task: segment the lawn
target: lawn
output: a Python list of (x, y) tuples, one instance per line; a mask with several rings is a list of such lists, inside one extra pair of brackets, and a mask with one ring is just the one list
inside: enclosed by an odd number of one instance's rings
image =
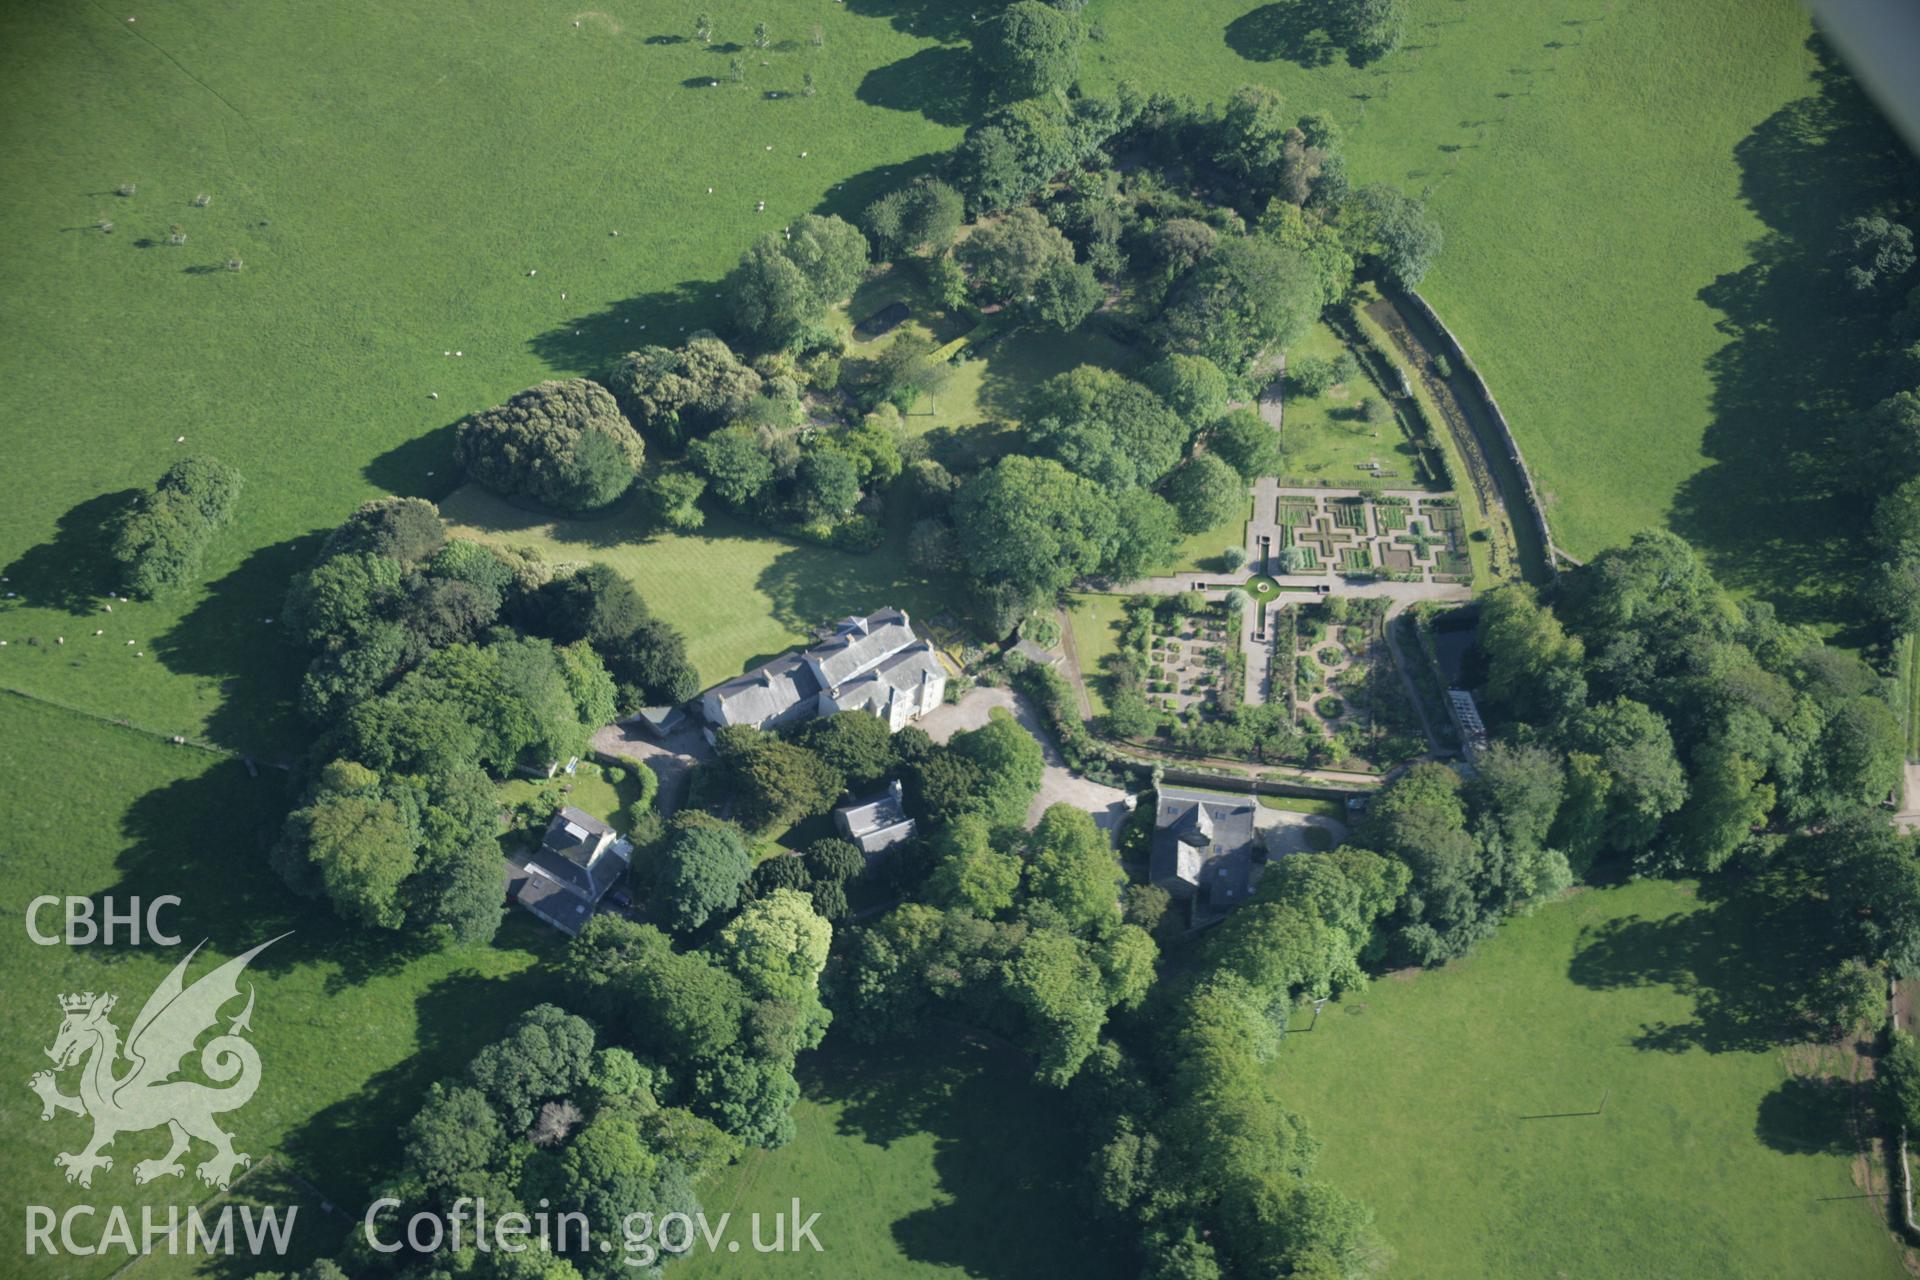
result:
[(1107, 1235), (1089, 1230), (1079, 1184), (1084, 1175), (1078, 1142), (1071, 1134), (1057, 1094), (1034, 1085), (1016, 1056), (956, 1035), (900, 1046), (853, 1050), (834, 1042), (801, 1060), (802, 1101), (795, 1107), (796, 1140), (778, 1151), (753, 1153), (701, 1190), (708, 1218), (731, 1211), (734, 1233), (746, 1238), (749, 1215), (758, 1212), (769, 1223), (799, 1198), (803, 1214), (821, 1211), (815, 1231), (824, 1251), (776, 1255), (694, 1254), (673, 1269), (691, 1280), (713, 1277), (881, 1277), (992, 1276), (998, 1280), (1122, 1274), (1127, 1259), (1113, 1250)]
[(1649, 881), (1581, 893), (1506, 925), (1471, 957), (1441, 970), (1389, 976), (1325, 1009), (1311, 1033), (1288, 1036), (1276, 1069), (1277, 1086), (1326, 1144), (1318, 1169), (1329, 1181), (1371, 1205), (1398, 1258), (1394, 1272), (1434, 1280), (1490, 1276), (1899, 1276), (1905, 1273), (1885, 1223), (1884, 1169), (1865, 1199), (1850, 1167), (1846, 1094), (1830, 1073), (1847, 1070), (1838, 1051), (1775, 1043), (1786, 996), (1812, 969), (1806, 920), (1753, 894), (1706, 904), (1689, 885)]
[[(261, 1051), (262, 1083), (256, 1098), (225, 1122), (260, 1167), (238, 1189), (258, 1201), (301, 1204), (295, 1247), (301, 1255), (334, 1251), (347, 1222), (325, 1217), (308, 1187), (352, 1212), (393, 1154), (394, 1130), (417, 1108), (428, 1083), (454, 1074), (519, 1012), (554, 993), (540, 962), (557, 955), (560, 935), (516, 911), (492, 946), (432, 951), (396, 937), (356, 933), (289, 896), (264, 859), (287, 805), (285, 774), (267, 768), (251, 778), (239, 762), (9, 695), (0, 695), (0, 793), (13, 798), (0, 889), (16, 909), (38, 895), (113, 896), (124, 911), (128, 898), (176, 894), (183, 901), (163, 918), (182, 946), (35, 947), (18, 922), (0, 933), (0, 966), (10, 985), (0, 1072), (15, 1083), (0, 1106), (12, 1144), (0, 1171), (0, 1195), (10, 1204), (111, 1203), (137, 1205), (200, 1203), (207, 1190), (192, 1176), (135, 1186), (133, 1164), (164, 1151), (164, 1132), (125, 1133), (113, 1146), (114, 1168), (96, 1175), (91, 1193), (63, 1181), (52, 1155), (80, 1148), (87, 1126), (70, 1114), (42, 1124), (37, 1100), (23, 1087), (59, 1028), (62, 993), (111, 990), (121, 999), (114, 1018), (124, 1034), (147, 996), (193, 945), (207, 940), (190, 978), (265, 940), (293, 931), (255, 959), (246, 977), (258, 990), (251, 1038)], [(125, 1260), (109, 1256), (63, 1262), (68, 1277), (103, 1277)], [(8, 1214), (0, 1249), (20, 1257), (22, 1217)]]
[[(265, 755), (296, 747), (302, 732), (288, 713), (300, 663), (270, 640), (288, 576), (313, 554), (312, 536), (383, 491), (441, 495), (450, 486), (449, 424), (542, 378), (595, 371), (621, 351), (718, 320), (712, 285), (754, 237), (816, 208), (850, 214), (959, 135), (950, 92), (958, 58), (860, 6), (773, 0), (748, 15), (722, 13), (713, 48), (690, 40), (694, 11), (622, 5), (602, 13), (488, 0), (460, 5), (176, 1), (143, 11), (48, 5), (7, 6), (0, 16), (0, 285), (0, 411), (9, 446), (9, 500), (0, 506), (0, 569), (19, 598), (0, 602), (0, 685)], [(219, 536), (200, 588), (167, 603), (116, 609), (102, 653), (74, 650), (113, 584), (101, 556), (100, 521), (189, 449), (234, 463), (249, 481), (237, 525)], [(777, 46), (749, 56), (745, 85), (705, 86), (764, 19)], [(30, 652), (23, 637), (66, 634), (64, 653)], [(735, 593), (728, 579), (705, 584), (718, 603)], [(797, 94), (810, 71), (818, 96)], [(165, 243), (177, 223), (188, 243)]]
[(1119, 632), (1125, 620), (1124, 605), (1127, 596), (1089, 593), (1069, 595), (1068, 616), (1080, 669), (1085, 677), (1090, 697), (1097, 713), (1104, 714), (1106, 707), (1101, 692), (1105, 683), (1101, 678), (1103, 659), (1118, 650)]
[[(1366, 398), (1380, 398), (1382, 394), (1362, 373), (1350, 383), (1338, 385), (1321, 396), (1299, 396), (1289, 388), (1283, 405), (1282, 436), (1286, 446), (1286, 470), (1280, 478), (1283, 485), (1410, 489), (1446, 487), (1424, 483), (1416, 467), (1416, 451), (1396, 419), (1376, 431), (1359, 419), (1359, 406)], [(1333, 359), (1347, 347), (1327, 324), (1317, 321), (1306, 338), (1288, 353), (1290, 361), (1306, 356)], [(1375, 460), (1394, 475), (1377, 480), (1363, 465)]]
[(945, 610), (941, 596), (905, 565), (905, 528), (896, 526), (881, 549), (861, 555), (783, 540), (720, 513), (711, 514), (696, 534), (652, 533), (633, 504), (607, 517), (587, 520), (557, 519), (524, 511), (471, 484), (446, 497), (440, 506), (457, 534), (534, 548), (554, 563), (601, 561), (630, 578), (653, 612), (684, 630), (690, 654), (705, 683), (720, 681), (811, 638), (812, 628), (840, 617), (893, 605), (907, 609), (919, 623)]
[(1354, 178), (1430, 194), (1447, 246), (1423, 290), (1468, 347), (1509, 417), (1546, 496), (1557, 541), (1581, 558), (1663, 523), (1703, 545), (1724, 581), (1779, 601), (1797, 619), (1849, 618), (1858, 515), (1819, 498), (1820, 441), (1853, 395), (1824, 396), (1821, 389), (1860, 384), (1848, 358), (1863, 345), (1847, 324), (1835, 323), (1833, 286), (1792, 265), (1798, 255), (1822, 257), (1840, 220), (1868, 208), (1892, 167), (1875, 137), (1862, 142), (1860, 98), (1817, 63), (1806, 9), (1790, 0), (1609, 0), (1413, 0), (1406, 48), (1371, 67), (1313, 66), (1290, 22), (1306, 5), (1197, 0), (1182, 5), (1177, 39), (1156, 4), (1093, 0), (1087, 11), (1105, 38), (1091, 49), (1089, 78), (1221, 100), (1240, 82), (1271, 84), (1299, 111), (1330, 111), (1345, 131)]

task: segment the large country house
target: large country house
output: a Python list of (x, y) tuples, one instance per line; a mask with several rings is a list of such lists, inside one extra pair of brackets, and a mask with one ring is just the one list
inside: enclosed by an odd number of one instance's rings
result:
[(700, 704), (710, 730), (737, 725), (768, 729), (846, 710), (859, 710), (880, 717), (893, 732), (939, 706), (944, 698), (948, 674), (932, 644), (916, 637), (906, 612), (887, 607), (864, 618), (848, 617), (835, 624), (831, 636), (811, 648), (788, 653), (706, 691)]

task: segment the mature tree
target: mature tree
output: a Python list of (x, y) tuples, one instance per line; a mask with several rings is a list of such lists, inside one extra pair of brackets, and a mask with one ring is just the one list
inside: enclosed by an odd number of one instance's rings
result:
[(933, 905), (989, 918), (1012, 907), (1021, 881), (1021, 863), (1016, 855), (993, 848), (987, 821), (979, 815), (965, 815), (942, 827), (933, 839), (934, 869), (922, 886), (922, 896)]
[(1112, 502), (1098, 487), (1050, 459), (1011, 455), (979, 473), (962, 488), (954, 506), (960, 556), (976, 580), (999, 585), (1025, 598), (1042, 597), (1066, 586), (1078, 577), (1099, 572), (1113, 552), (1118, 525)]
[(1022, 304), (1035, 295), (1050, 272), (1063, 265), (1072, 267), (1075, 256), (1070, 242), (1035, 209), (1023, 205), (999, 220), (981, 225), (956, 248), (955, 255), (972, 280), (977, 293), (991, 303)]
[(1119, 582), (1135, 580), (1172, 561), (1181, 538), (1180, 518), (1174, 507), (1158, 495), (1142, 489), (1131, 489), (1118, 494), (1114, 503), (1118, 527), (1112, 552), (1104, 568), (1104, 574)]
[(852, 512), (861, 494), (855, 461), (850, 455), (832, 445), (820, 445), (803, 452), (795, 473), (791, 500), (795, 512), (803, 522), (826, 524), (845, 519)]
[(1247, 490), (1246, 483), (1234, 469), (1219, 458), (1209, 453), (1192, 456), (1174, 472), (1167, 486), (1167, 496), (1179, 515), (1181, 528), (1188, 533), (1197, 533), (1230, 519), (1237, 513), (1244, 514)]
[(1601, 836), (1605, 846), (1618, 853), (1635, 854), (1651, 846), (1665, 817), (1683, 804), (1687, 790), (1685, 774), (1677, 760), (1668, 723), (1643, 703), (1624, 698), (1581, 710), (1569, 726), (1569, 744), (1574, 750), (1600, 761), (1605, 800)]
[(1257, 235), (1224, 239), (1213, 254), (1182, 278), (1175, 286), (1160, 322), (1161, 338), (1170, 350), (1206, 356), (1222, 369), (1244, 374), (1262, 352), (1274, 347), (1288, 347), (1304, 334), (1321, 308), (1324, 299), (1318, 273), (1303, 255)]
[(360, 766), (342, 763), (331, 767), (322, 790), (312, 803), (290, 814), (282, 840), (287, 862), (310, 866), (322, 891), (341, 915), (366, 927), (397, 929), (406, 921), (400, 888), (417, 866), (418, 840), (406, 816), (393, 800), (378, 795), (375, 775)]
[(1029, 98), (1061, 91), (1072, 85), (1078, 74), (1078, 48), (1082, 35), (1077, 17), (1038, 0), (1015, 0), (997, 18), (987, 21), (976, 44), (976, 55), (999, 95), (1011, 99)]
[(685, 827), (673, 834), (662, 852), (653, 908), (672, 930), (684, 934), (698, 929), (718, 914), (733, 910), (751, 871), (753, 861), (739, 835), (728, 825), (700, 825)]
[(529, 497), (561, 511), (578, 512), (606, 505), (626, 492), (640, 468), (645, 451), (641, 440), (606, 389), (584, 378), (544, 382), (515, 396), (502, 405), (468, 417), (458, 428), (455, 444), (457, 459), (473, 479), (504, 495)]
[(1025, 416), (1033, 443), (1070, 469), (1112, 491), (1157, 485), (1176, 465), (1189, 434), (1186, 425), (1159, 397), (1142, 385), (1106, 369), (1085, 365), (1047, 380), (1030, 397)]
[(727, 505), (738, 510), (750, 507), (774, 480), (774, 465), (768, 450), (751, 428), (735, 425), (693, 442), (689, 450), (689, 457), (694, 467), (705, 476), (714, 495)]
[(716, 735), (716, 748), (740, 822), (751, 830), (764, 831), (789, 826), (796, 821), (825, 812), (844, 786), (844, 778), (815, 753), (802, 746), (750, 726), (740, 725), (721, 728)]
[(752, 998), (787, 1002), (802, 1011), (803, 1030), (796, 1049), (815, 1048), (824, 1033), (829, 1016), (819, 1002), (818, 983), (827, 958), (833, 928), (815, 912), (806, 894), (783, 888), (748, 904), (723, 928), (712, 949), (736, 975)]
[(831, 307), (848, 297), (868, 267), (868, 244), (859, 230), (836, 216), (805, 215), (794, 223), (785, 239), (770, 232), (748, 249), (726, 282), (734, 316), (744, 331), (766, 348), (781, 349), (796, 347), (822, 326)]
[(680, 349), (649, 346), (621, 357), (607, 378), (607, 387), (635, 427), (670, 448), (741, 418), (764, 387), (760, 374), (738, 359), (720, 338), (702, 334), (691, 339)]
[(1916, 262), (1913, 233), (1909, 228), (1880, 215), (1854, 218), (1841, 229), (1847, 241), (1845, 277), (1852, 288), (1861, 292), (1890, 292), (1901, 286)]
[(122, 585), (133, 596), (148, 600), (184, 585), (196, 574), (206, 547), (219, 529), (230, 523), (244, 481), (236, 470), (211, 458), (186, 458), (168, 467), (152, 489), (141, 494), (118, 525), (112, 547), (112, 558), (120, 565)]
[(1152, 390), (1194, 431), (1216, 421), (1226, 410), (1231, 390), (1226, 377), (1214, 363), (1203, 356), (1172, 354), (1150, 365), (1142, 372), (1141, 381)]
[(1916, 859), (1914, 837), (1896, 830), (1881, 818), (1863, 814), (1841, 821), (1804, 840), (1804, 861), (1826, 877), (1828, 904), (1840, 937), (1846, 940), (1847, 949), (1873, 963), (1886, 963), (1895, 975), (1905, 978), (1920, 970), (1920, 859)]
[(650, 619), (640, 624), (631, 634), (605, 648), (604, 655), (610, 673), (616, 681), (617, 704), (626, 713), (647, 706), (671, 706), (690, 700), (702, 687), (697, 670), (687, 656), (684, 636), (678, 629), (660, 619)]
[(1244, 479), (1250, 482), (1264, 476), (1278, 475), (1284, 465), (1281, 432), (1262, 418), (1254, 409), (1238, 408), (1219, 416), (1205, 432), (1207, 450), (1225, 462)]
[(330, 532), (323, 543), (318, 559), (322, 562), (334, 556), (359, 553), (383, 557), (409, 566), (434, 558), (446, 543), (445, 526), (436, 507), (425, 499), (390, 497), (366, 501), (345, 521)]
[(1033, 316), (1042, 323), (1063, 331), (1075, 329), (1105, 302), (1106, 293), (1090, 265), (1055, 261), (1039, 281), (1032, 298), (1031, 309)]
[(1148, 253), (1168, 279), (1176, 278), (1213, 255), (1218, 245), (1219, 233), (1207, 223), (1187, 218), (1171, 218), (1155, 227), (1148, 237)]
[(641, 499), (649, 519), (660, 527), (673, 532), (691, 532), (703, 527), (705, 516), (698, 503), (706, 488), (706, 480), (700, 475), (677, 469), (652, 471), (642, 480)]
[(1067, 804), (1055, 804), (1046, 811), (1028, 840), (1028, 865), (1025, 884), (1029, 904), (1044, 904), (1050, 917), (1076, 932), (1118, 920), (1118, 893), (1123, 876), (1105, 832), (1096, 825), (1091, 814)]
[(965, 219), (965, 201), (957, 190), (936, 179), (920, 178), (883, 196), (868, 206), (861, 221), (876, 250), (885, 257), (903, 253), (931, 252), (937, 255), (949, 245)]
[(463, 1085), (448, 1086), (436, 1081), (430, 1088), (426, 1102), (401, 1133), (404, 1165), (430, 1188), (437, 1190), (453, 1187), (465, 1177), (486, 1171), (504, 1147), (506, 1134), (499, 1117), (483, 1092)]
[(1912, 1134), (1920, 1132), (1920, 1045), (1906, 1030), (1895, 1028), (1891, 1033), (1888, 1048), (1876, 1064), (1876, 1076), (1879, 1089), (1881, 1113), (1891, 1125)]
[(1357, 191), (1354, 204), (1358, 214), (1354, 224), (1360, 237), (1356, 251), (1370, 254), (1385, 277), (1396, 286), (1410, 290), (1419, 284), (1442, 249), (1444, 238), (1440, 227), (1422, 202), (1386, 185), (1370, 185)]
[(1484, 596), (1478, 620), (1478, 644), (1487, 657), (1488, 673), (1485, 691), (1489, 703), (1515, 718), (1533, 723), (1551, 722), (1573, 713), (1586, 701), (1586, 683), (1580, 672), (1586, 650), (1579, 637), (1569, 635), (1556, 614), (1541, 603), (1533, 587), (1515, 583)]
[(849, 710), (811, 720), (798, 733), (798, 743), (817, 756), (855, 788), (869, 787), (879, 781), (894, 764), (887, 722), (863, 711)]
[(1105, 977), (1082, 942), (1058, 929), (1038, 928), (1028, 934), (1005, 967), (1006, 992), (1016, 1006), (1024, 1010), (1032, 1030), (1025, 1039), (1037, 1058), (1036, 1078), (1058, 1088), (1071, 1080), (1093, 1049), (1108, 1008)]
[(991, 823), (1001, 826), (1020, 825), (1045, 773), (1044, 756), (1037, 740), (1003, 709), (995, 707), (986, 725), (954, 735), (947, 744), (948, 753), (976, 767), (981, 783), (965, 811), (982, 813)]
[(595, 1045), (591, 1024), (549, 1003), (531, 1008), (517, 1020), (504, 1038), (482, 1049), (471, 1062), (468, 1074), (510, 1132), (523, 1133), (532, 1125), (542, 1103), (569, 1097), (581, 1089), (588, 1077)]
[(1335, 38), (1347, 49), (1350, 59), (1357, 65), (1365, 65), (1397, 50), (1403, 40), (1407, 21), (1407, 0), (1335, 0), (1333, 24)]

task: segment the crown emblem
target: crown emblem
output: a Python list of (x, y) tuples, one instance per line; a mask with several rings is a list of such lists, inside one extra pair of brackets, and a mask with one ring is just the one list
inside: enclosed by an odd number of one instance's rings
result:
[(95, 994), (89, 991), (84, 993), (64, 995), (60, 997), (60, 1002), (63, 1009), (68, 1012), (79, 1012), (88, 1010), (92, 1006)]

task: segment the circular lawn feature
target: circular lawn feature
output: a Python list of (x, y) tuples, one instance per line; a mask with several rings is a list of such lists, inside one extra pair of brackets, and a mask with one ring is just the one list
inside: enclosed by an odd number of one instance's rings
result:
[(1326, 696), (1319, 699), (1315, 704), (1315, 710), (1324, 718), (1331, 719), (1339, 717), (1345, 709), (1343, 700), (1333, 696)]
[(1255, 575), (1240, 587), (1255, 599), (1264, 601), (1274, 599), (1279, 593), (1279, 585), (1275, 579), (1267, 575)]

